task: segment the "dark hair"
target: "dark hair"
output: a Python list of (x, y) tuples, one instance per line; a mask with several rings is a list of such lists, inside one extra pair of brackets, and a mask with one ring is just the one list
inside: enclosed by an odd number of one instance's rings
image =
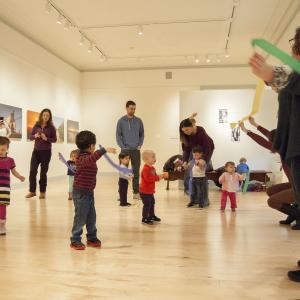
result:
[(43, 113), (48, 112), (50, 117), (47, 123), (47, 126), (54, 126), (53, 122), (53, 118), (52, 113), (50, 109), (46, 108), (47, 109), (44, 109), (40, 112), (38, 121), (36, 122), (36, 126), (37, 125), (41, 126), (43, 122), (42, 121), (42, 117)]
[(0, 144), (1, 146), (6, 145), (9, 147), (10, 141), (7, 137), (0, 136)]
[(229, 165), (235, 166), (235, 163), (231, 161), (227, 161), (229, 162), (226, 162), (225, 166), (225, 170), (228, 166), (231, 166)]
[(296, 55), (300, 55), (300, 28), (299, 26), (296, 30), (296, 32), (294, 38), (294, 42), (292, 48), (293, 53)]
[(96, 138), (95, 134), (90, 131), (85, 130), (87, 131), (82, 131), (77, 134), (76, 137), (76, 143), (77, 147), (81, 150), (85, 150), (89, 148), (92, 145), (96, 145)]
[(203, 149), (202, 151), (201, 147), (194, 147), (192, 150), (193, 153), (198, 153), (202, 154), (203, 153)]
[(121, 160), (127, 157), (129, 157), (129, 154), (122, 152), (121, 151), (118, 157), (119, 158), (119, 162), (121, 165)]
[(127, 108), (130, 106), (136, 106), (136, 103), (134, 101), (130, 100), (128, 102), (127, 100), (126, 107)]
[(193, 127), (193, 123), (192, 123), (191, 119), (188, 118), (181, 121), (179, 128), (180, 134), (180, 141), (184, 144), (188, 143), (186, 139), (187, 135), (183, 133), (182, 129), (186, 127)]

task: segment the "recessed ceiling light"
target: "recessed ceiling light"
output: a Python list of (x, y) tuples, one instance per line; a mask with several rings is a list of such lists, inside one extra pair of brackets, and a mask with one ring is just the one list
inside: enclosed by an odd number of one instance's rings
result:
[(210, 63), (211, 61), (211, 60), (207, 54), (206, 59), (206, 63)]
[(141, 25), (139, 25), (138, 28), (138, 35), (141, 36), (144, 34), (143, 30), (143, 26)]
[(195, 58), (195, 62), (197, 65), (200, 61), (199, 57), (197, 55)]
[(58, 24), (62, 24), (63, 20), (63, 17), (60, 13), (57, 18), (57, 22)]
[(80, 40), (79, 44), (81, 47), (84, 43), (84, 37), (82, 34)]

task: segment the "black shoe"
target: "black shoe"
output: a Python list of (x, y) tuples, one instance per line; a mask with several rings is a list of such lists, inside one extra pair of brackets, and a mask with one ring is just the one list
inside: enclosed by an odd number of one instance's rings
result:
[(295, 282), (300, 282), (300, 272), (299, 270), (297, 271), (289, 271), (288, 274), (289, 279)]
[(188, 207), (192, 207), (196, 204), (194, 202), (190, 202), (187, 206)]
[(125, 207), (131, 206), (131, 203), (127, 203), (129, 202), (120, 204), (120, 206)]
[(296, 224), (292, 225), (291, 228), (293, 230), (300, 230), (300, 220), (296, 220)]
[(143, 217), (142, 222), (143, 224), (152, 225), (153, 225), (153, 223), (150, 219), (144, 218)]
[(199, 209), (203, 210), (205, 206), (201, 205), (199, 205)]
[(155, 216), (154, 215), (151, 219), (152, 221), (157, 222), (161, 222), (161, 219), (159, 217)]
[(279, 224), (284, 225), (289, 225), (294, 221), (296, 220), (292, 217), (290, 216), (289, 216), (284, 220), (279, 221)]

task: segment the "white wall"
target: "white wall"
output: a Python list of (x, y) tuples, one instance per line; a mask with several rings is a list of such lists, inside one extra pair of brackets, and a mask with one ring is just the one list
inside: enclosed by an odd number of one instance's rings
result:
[[(227, 161), (231, 160), (237, 163), (241, 157), (247, 157), (249, 165), (251, 169), (262, 170), (271, 170), (277, 157), (257, 144), (245, 134), (241, 132), (241, 140), (238, 142), (231, 142), (231, 129), (229, 123), (237, 121), (250, 114), (252, 106), (252, 101), (255, 93), (254, 89), (236, 89), (234, 90), (215, 90), (195, 91), (181, 92), (180, 101), (180, 115), (182, 119), (193, 112), (198, 112), (197, 121), (199, 125), (204, 127), (208, 134), (213, 138), (215, 145), (215, 150), (212, 160), (215, 168), (221, 167)], [(261, 99), (261, 105), (260, 112), (255, 117), (258, 123), (270, 130), (276, 128), (276, 121), (277, 105), (276, 94), (270, 90), (264, 90)], [(219, 123), (219, 109), (228, 109), (228, 123)], [(246, 121), (245, 126), (255, 132), (258, 132)]]
[[(82, 93), (83, 103), (82, 112), (83, 128), (94, 130), (102, 144), (116, 146), (115, 137), (115, 129), (118, 118), (125, 114), (125, 104), (128, 99), (133, 99), (137, 104), (137, 115), (143, 119), (145, 127), (145, 140), (144, 149), (149, 148), (155, 150), (157, 154), (157, 168), (162, 169), (163, 164), (167, 158), (174, 154), (178, 153), (179, 137), (178, 139), (180, 91), (199, 90), (201, 85), (208, 86), (225, 85), (234, 86), (255, 84), (256, 80), (250, 73), (248, 68), (207, 68), (203, 69), (180, 69), (172, 70), (173, 74), (173, 80), (165, 80), (165, 70), (150, 70), (128, 71), (102, 72), (86, 72), (82, 74)], [(111, 167), (104, 162), (102, 166), (102, 171), (111, 171)]]
[[(40, 111), (46, 107), (50, 108), (54, 115), (74, 120), (80, 120), (80, 72), (71, 67), (56, 57), (4, 24), (0, 22), (0, 34), (1, 38), (0, 51), (0, 102), (6, 104), (23, 108), (23, 137), (22, 141), (12, 141), (10, 149), (10, 154), (16, 161), (17, 169), (28, 178), (29, 167), (31, 154), (33, 147), (33, 142), (26, 142), (26, 109)], [(49, 172), (49, 176), (56, 176), (66, 174), (66, 168), (58, 161), (57, 156), (58, 151), (62, 151), (67, 157), (74, 146), (65, 144), (58, 144), (53, 146), (53, 156)]]

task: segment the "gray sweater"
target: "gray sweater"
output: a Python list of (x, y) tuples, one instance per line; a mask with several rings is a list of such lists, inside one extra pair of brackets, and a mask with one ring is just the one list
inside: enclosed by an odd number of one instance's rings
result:
[(143, 123), (141, 119), (137, 117), (130, 118), (126, 115), (119, 119), (119, 120), (117, 124), (116, 133), (116, 139), (118, 144), (121, 149), (131, 149), (129, 150), (136, 149), (143, 144), (144, 140), (144, 128)]

